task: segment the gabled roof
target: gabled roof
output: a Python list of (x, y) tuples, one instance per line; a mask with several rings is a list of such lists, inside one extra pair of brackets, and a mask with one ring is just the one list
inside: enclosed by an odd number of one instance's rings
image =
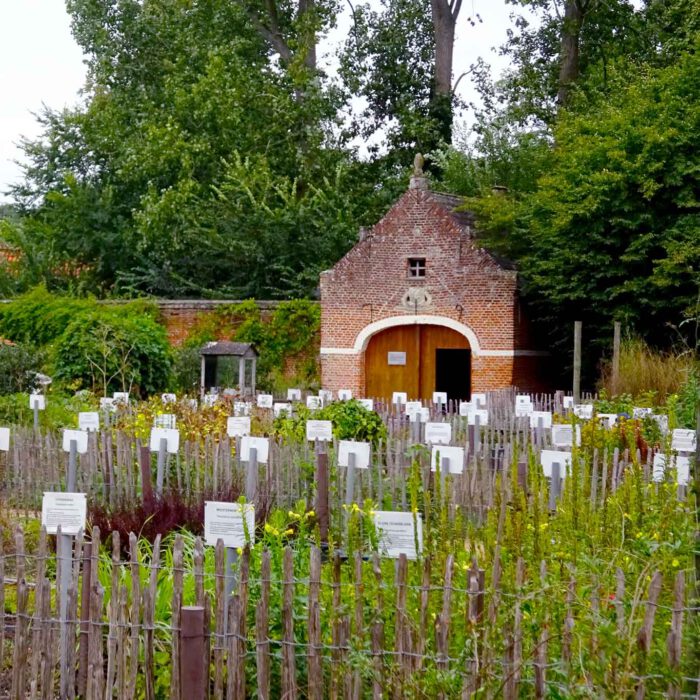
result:
[(252, 344), (228, 341), (212, 341), (204, 345), (200, 350), (200, 355), (217, 356), (226, 356), (251, 357), (258, 356)]

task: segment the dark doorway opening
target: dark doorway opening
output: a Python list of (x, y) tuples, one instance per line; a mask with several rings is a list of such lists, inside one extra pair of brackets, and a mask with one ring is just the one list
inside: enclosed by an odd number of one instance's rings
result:
[(452, 401), (461, 400), (469, 400), (471, 393), (471, 351), (467, 349), (436, 349), (435, 353), (436, 369), (435, 391), (447, 393), (448, 400)]

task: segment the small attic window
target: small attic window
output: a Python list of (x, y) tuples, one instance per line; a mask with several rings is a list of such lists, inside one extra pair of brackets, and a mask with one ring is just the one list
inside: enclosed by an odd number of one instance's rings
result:
[(408, 276), (411, 278), (424, 278), (426, 275), (426, 258), (408, 258)]

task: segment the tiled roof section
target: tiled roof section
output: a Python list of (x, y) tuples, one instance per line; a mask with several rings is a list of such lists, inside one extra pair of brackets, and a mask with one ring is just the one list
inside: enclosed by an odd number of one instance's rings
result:
[(216, 342), (209, 342), (200, 349), (200, 355), (234, 356), (243, 357), (252, 353), (257, 354), (252, 344), (248, 343), (240, 343), (229, 341), (220, 341)]
[[(460, 227), (469, 231), (471, 238), (477, 241), (478, 237), (478, 233), (475, 228), (476, 220), (473, 212), (461, 209), (464, 205), (465, 201), (462, 197), (452, 194), (430, 191), (431, 198), (447, 210)], [(513, 262), (485, 248), (484, 249), (501, 268), (509, 270), (515, 270), (516, 266)]]

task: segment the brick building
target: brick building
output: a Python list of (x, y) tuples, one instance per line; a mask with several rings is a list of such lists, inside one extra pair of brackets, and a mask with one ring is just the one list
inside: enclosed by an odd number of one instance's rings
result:
[(458, 197), (430, 191), (418, 161), (408, 190), (373, 228), (360, 231), (360, 240), (332, 269), (321, 273), (321, 370), (323, 387), (333, 390), (348, 388), (357, 396), (390, 398), (393, 391), (406, 391), (410, 398), (431, 398), (433, 391), (446, 391), (450, 399), (468, 398), (472, 392), (516, 386), (525, 391), (541, 388), (540, 371), (543, 353), (533, 348), (519, 300), (516, 269), (479, 246), (473, 234), (473, 215), (456, 209), (463, 203)]

